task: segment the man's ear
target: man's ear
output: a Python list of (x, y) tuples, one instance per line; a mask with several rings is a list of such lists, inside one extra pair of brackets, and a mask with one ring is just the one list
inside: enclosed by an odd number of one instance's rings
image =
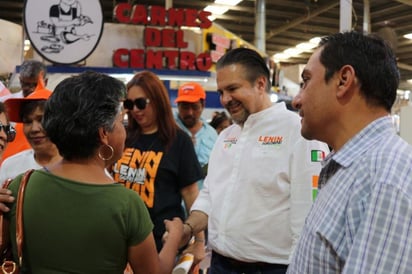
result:
[(345, 65), (338, 71), (337, 76), (338, 87), (337, 96), (339, 97), (343, 96), (346, 92), (352, 85), (356, 83), (355, 78), (356, 80), (356, 76), (355, 71), (353, 67), (349, 65)]
[(262, 92), (266, 93), (266, 88), (268, 79), (266, 77), (262, 76), (258, 77), (255, 83), (257, 85), (258, 89), (264, 91)]

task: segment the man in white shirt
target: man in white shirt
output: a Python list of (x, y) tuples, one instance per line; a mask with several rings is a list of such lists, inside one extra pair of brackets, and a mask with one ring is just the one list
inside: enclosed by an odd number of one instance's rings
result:
[(221, 102), (233, 119), (234, 124), (225, 129), (219, 136), (210, 156), (208, 173), (204, 185), (191, 209), (191, 213), (185, 223), (183, 244), (195, 233), (208, 228), (208, 243), (212, 250), (210, 271), (215, 274), (234, 273), (286, 273), (290, 257), (296, 244), (307, 213), (313, 201), (316, 186), (315, 182), (321, 168), (320, 161), (329, 151), (326, 144), (315, 141), (307, 141), (300, 134), (300, 117), (295, 113), (288, 110), (283, 102), (272, 104), (269, 96), (271, 87), (269, 70), (264, 59), (255, 51), (245, 48), (238, 48), (228, 52), (217, 62), (217, 84)]

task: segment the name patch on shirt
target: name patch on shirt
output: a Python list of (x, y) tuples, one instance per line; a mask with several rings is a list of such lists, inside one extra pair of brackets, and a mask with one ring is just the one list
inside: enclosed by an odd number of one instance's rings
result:
[(231, 146), (236, 144), (237, 142), (237, 138), (235, 137), (229, 137), (223, 140), (225, 150), (226, 149), (227, 149), (231, 147)]
[(259, 136), (258, 141), (260, 143), (263, 145), (280, 145), (283, 141), (283, 136)]

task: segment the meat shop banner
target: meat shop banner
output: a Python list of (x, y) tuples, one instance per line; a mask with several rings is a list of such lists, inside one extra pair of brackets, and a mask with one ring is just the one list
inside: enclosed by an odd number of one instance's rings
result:
[(143, 47), (139, 48), (122, 48), (116, 49), (113, 55), (113, 64), (117, 67), (127, 68), (168, 69), (191, 70), (208, 71), (212, 65), (212, 60), (208, 51), (198, 53), (188, 48), (192, 37), (186, 37), (185, 32), (181, 27), (191, 27), (203, 29), (209, 28), (212, 24), (209, 18), (210, 12), (191, 9), (175, 8), (166, 9), (165, 7), (157, 6), (133, 5), (126, 3), (121, 3), (116, 6), (114, 12), (116, 19), (120, 23), (144, 26), (143, 40)]
[(41, 56), (52, 63), (63, 64), (73, 64), (84, 60), (93, 52), (99, 42), (103, 29), (103, 14), (101, 5), (99, 0), (26, 0), (24, 8), (24, 25), (26, 33), (32, 45)]

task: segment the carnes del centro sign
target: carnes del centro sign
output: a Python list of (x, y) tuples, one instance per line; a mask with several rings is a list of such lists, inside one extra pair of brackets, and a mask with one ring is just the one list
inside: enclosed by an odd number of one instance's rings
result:
[(205, 11), (198, 11), (194, 9), (167, 8), (158, 6), (133, 5), (126, 3), (121, 3), (115, 7), (114, 12), (116, 19), (120, 23), (138, 25), (145, 25), (143, 37), (144, 48), (137, 48), (133, 49), (121, 48), (115, 50), (113, 56), (113, 65), (120, 68), (153, 69), (168, 69), (191, 70), (208, 71), (212, 65), (212, 61), (209, 52), (203, 52), (199, 54), (189, 50), (184, 50), (188, 48), (188, 43), (185, 39), (185, 32), (179, 27), (195, 27), (203, 29), (209, 28), (212, 24), (208, 17), (212, 13)]

